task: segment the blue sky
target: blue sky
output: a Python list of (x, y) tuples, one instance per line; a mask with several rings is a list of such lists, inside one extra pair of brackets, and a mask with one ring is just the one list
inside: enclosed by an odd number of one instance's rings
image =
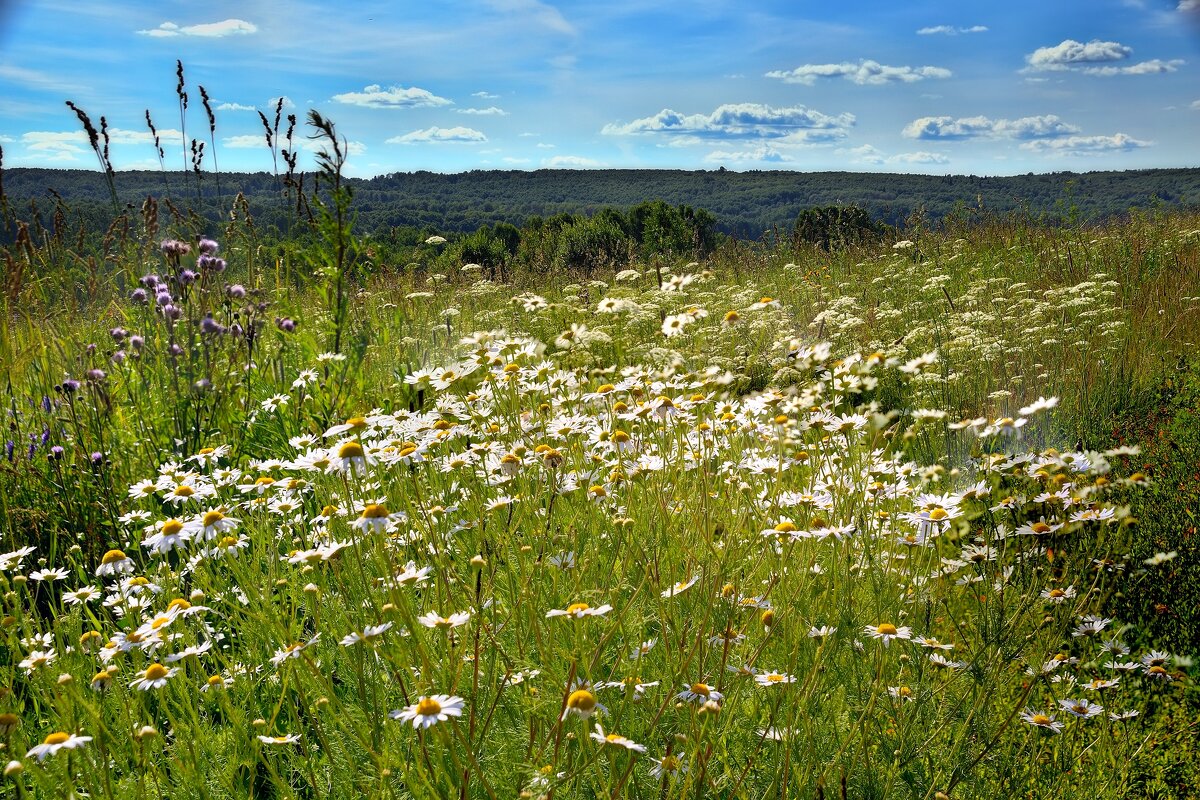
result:
[(66, 99), (112, 128), (111, 159), (117, 168), (159, 168), (143, 115), (148, 108), (162, 134), (168, 167), (183, 167), (174, 62), (182, 59), (191, 102), (186, 121), (187, 138), (209, 138), (197, 85), (206, 86), (216, 110), (216, 153), (221, 170), (272, 170), (256, 108), (273, 115), (272, 98), (286, 97), (285, 114), (320, 109), (351, 143), (350, 173), (363, 176), (400, 171), (583, 167), (893, 171), (982, 175), (1200, 165), (1200, 0), (1010, 0), (1006, 2), (887, 2), (568, 0), (453, 0), (332, 4), (320, 2), (127, 2), (84, 0), (0, 1), (0, 136), (5, 166), (95, 167), (96, 161)]

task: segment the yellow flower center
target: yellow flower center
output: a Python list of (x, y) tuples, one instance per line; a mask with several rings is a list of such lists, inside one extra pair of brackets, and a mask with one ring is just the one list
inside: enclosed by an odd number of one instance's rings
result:
[(224, 684), (224, 679), (219, 675), (212, 675), (207, 680), (207, 684), (212, 687), (221, 686)]
[(798, 529), (796, 525), (789, 521), (784, 521), (777, 524), (774, 528), (775, 531), (779, 533), (787, 533), (796, 532)]
[(898, 631), (897, 627), (895, 625), (888, 623), (883, 623), (877, 626), (877, 633), (881, 635), (889, 635), (893, 636), (897, 635)]
[(1051, 528), (1049, 524), (1040, 521), (1034, 524), (1030, 527), (1034, 533), (1040, 534), (1048, 532)]
[(225, 519), (225, 515), (220, 510), (210, 510), (204, 514), (202, 521), (203, 527), (208, 527), (216, 524)]
[(567, 701), (567, 708), (582, 712), (591, 712), (595, 707), (597, 702), (595, 696), (587, 690), (583, 689), (578, 689), (570, 694)]
[(367, 425), (366, 420), (362, 417), (352, 417), (347, 419), (345, 424), (354, 430), (364, 429)]
[(206, 448), (201, 448), (198, 452), (199, 455), (210, 455), (215, 452), (215, 448), (209, 447), (204, 447)]
[(929, 518), (933, 521), (940, 521), (946, 519), (949, 515), (945, 509), (940, 507), (936, 507), (929, 512)]
[(221, 548), (230, 548), (236, 546), (239, 542), (238, 538), (231, 536), (225, 536), (219, 541), (218, 546)]
[(694, 694), (706, 697), (708, 697), (711, 691), (710, 687), (704, 683), (695, 683), (690, 687), (690, 691)]
[(274, 479), (267, 476), (262, 476), (255, 480), (255, 485), (262, 486), (267, 486), (271, 485), (275, 483)]
[(126, 555), (122, 550), (114, 549), (106, 552), (102, 558), (102, 564), (107, 565), (123, 561), (127, 559)]
[(779, 674), (771, 674), (766, 677), (769, 682), (781, 682), (785, 680), (784, 676)]
[(1049, 595), (1052, 598), (1060, 598), (1065, 596), (1066, 592), (1058, 588), (1050, 590)]
[(146, 680), (158, 680), (167, 677), (169, 673), (168, 669), (160, 664), (156, 663), (151, 665), (144, 671), (144, 676)]
[(591, 607), (586, 603), (575, 603), (568, 606), (566, 610), (569, 614), (574, 615), (587, 610)]
[(166, 536), (176, 535), (182, 531), (184, 527), (183, 523), (175, 519), (171, 519), (164, 523), (161, 530), (162, 534)]
[(1038, 725), (1046, 725), (1050, 724), (1051, 720), (1047, 715), (1043, 714), (1034, 714), (1031, 720), (1033, 724)]
[(434, 716), (441, 712), (441, 705), (434, 699), (426, 697), (421, 699), (417, 705), (417, 714), (421, 716)]
[(671, 755), (665, 755), (659, 764), (664, 771), (672, 772), (678, 770), (680, 763), (678, 757)]
[(168, 610), (172, 608), (177, 608), (182, 611), (191, 608), (191, 603), (183, 598), (176, 598), (169, 603)]
[(70, 740), (70, 735), (64, 732), (55, 732), (48, 735), (44, 740), (44, 744), (49, 745), (60, 745), (65, 743)]
[(373, 519), (386, 518), (389, 514), (387, 507), (382, 504), (368, 504), (364, 509), (361, 516), (365, 519)]
[(342, 444), (338, 451), (338, 457), (343, 459), (358, 458), (363, 458), (365, 455), (363, 448), (359, 443), (351, 441)]
[(912, 697), (912, 691), (909, 687), (905, 686), (900, 686), (897, 692), (898, 696), (903, 697)]
[(175, 488), (174, 493), (176, 496), (185, 497), (189, 497), (195, 495), (195, 490), (191, 487), (187, 485), (180, 485)]

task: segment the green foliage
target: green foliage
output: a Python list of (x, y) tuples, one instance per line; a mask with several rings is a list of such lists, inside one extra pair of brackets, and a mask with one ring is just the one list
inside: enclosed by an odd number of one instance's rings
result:
[(827, 206), (806, 209), (797, 217), (793, 233), (798, 242), (816, 245), (825, 250), (844, 248), (849, 245), (855, 245), (881, 234), (880, 226), (873, 221), (864, 209), (853, 206)]

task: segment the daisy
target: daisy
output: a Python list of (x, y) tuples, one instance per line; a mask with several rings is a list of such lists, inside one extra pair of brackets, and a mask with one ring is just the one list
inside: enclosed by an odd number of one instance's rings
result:
[(256, 738), (260, 743), (268, 745), (287, 745), (299, 742), (301, 734), (287, 734), (287, 735), (271, 737), (272, 736), (258, 735)]
[(1078, 718), (1082, 718), (1087, 719), (1098, 715), (1104, 712), (1103, 707), (1095, 703), (1085, 699), (1063, 699), (1059, 701), (1060, 707), (1065, 711)]
[(227, 677), (220, 675), (211, 675), (200, 688), (200, 691), (206, 693), (212, 691), (228, 688), (233, 685), (234, 681), (233, 677)]
[(598, 712), (606, 712), (606, 708), (598, 702), (594, 694), (586, 688), (580, 688), (571, 692), (567, 699), (562, 715), (560, 719), (565, 720), (569, 715), (573, 714), (586, 719)]
[(755, 680), (758, 685), (766, 687), (792, 683), (795, 682), (795, 677), (788, 674), (771, 672), (761, 672), (755, 675)]
[(696, 576), (688, 580), (679, 582), (661, 592), (660, 596), (664, 598), (670, 598), (685, 591), (695, 584), (700, 579)]
[(191, 534), (201, 541), (210, 541), (223, 534), (227, 534), (235, 530), (240, 520), (226, 516), (223, 509), (213, 509), (206, 512), (190, 521), (187, 526)]
[(144, 539), (142, 544), (154, 554), (165, 554), (172, 550), (184, 547), (190, 540), (191, 534), (186, 528), (184, 523), (176, 519), (168, 519), (151, 528), (157, 530), (154, 534)]
[(687, 767), (681, 758), (671, 754), (667, 754), (661, 759), (651, 759), (653, 764), (650, 768), (650, 773), (656, 778), (662, 778), (664, 775), (673, 777), (687, 773)]
[(344, 637), (339, 643), (343, 646), (352, 646), (361, 642), (372, 643), (379, 638), (393, 626), (393, 622), (386, 622), (379, 625), (365, 627), (361, 632), (353, 632)]
[(95, 574), (99, 577), (132, 573), (135, 569), (134, 562), (121, 549), (113, 549), (108, 551), (103, 555), (100, 566), (96, 569)]
[(426, 729), (439, 722), (446, 722), (451, 716), (460, 717), (463, 710), (464, 698), (440, 694), (431, 696), (422, 696), (417, 703), (402, 709), (390, 711), (388, 715), (391, 719), (398, 720), (402, 722), (411, 722), (414, 728)]
[(55, 568), (53, 569), (35, 570), (28, 575), (31, 580), (52, 582), (58, 580), (64, 580), (69, 576), (69, 572), (65, 569), (61, 568)]
[(555, 609), (546, 613), (546, 618), (561, 617), (570, 617), (576, 619), (582, 619), (589, 616), (602, 616), (612, 609), (611, 605), (607, 604), (594, 608), (590, 607), (587, 603), (575, 603), (570, 605), (565, 609)]
[(1044, 599), (1056, 604), (1062, 604), (1076, 596), (1076, 591), (1073, 586), (1069, 586), (1064, 589), (1055, 587), (1042, 590), (1040, 596)]
[(646, 752), (646, 747), (618, 734), (605, 734), (600, 724), (597, 722), (595, 731), (590, 734), (590, 738), (599, 742), (605, 745), (611, 745), (621, 747), (633, 751), (642, 753)]
[(888, 687), (888, 692), (891, 697), (903, 701), (911, 702), (916, 699), (912, 690), (906, 686), (898, 686), (896, 687)]
[(417, 568), (414, 562), (410, 561), (405, 566), (403, 571), (394, 576), (393, 580), (395, 584), (402, 586), (415, 586), (427, 580), (431, 571), (431, 567), (423, 567)]
[(19, 666), (26, 670), (27, 674), (33, 675), (37, 670), (49, 667), (56, 659), (58, 654), (53, 650), (34, 650), (26, 658), (19, 662)]
[(34, 757), (40, 762), (49, 756), (53, 756), (63, 749), (77, 749), (93, 739), (89, 736), (82, 736), (60, 732), (55, 732), (48, 735), (42, 743), (28, 750), (26, 755)]
[(904, 626), (898, 627), (891, 623), (881, 623), (876, 626), (869, 625), (864, 627), (864, 632), (874, 638), (881, 639), (885, 647), (889, 645), (892, 639), (907, 640), (911, 638), (911, 628)]
[(350, 523), (351, 527), (363, 532), (371, 531), (377, 533), (385, 532), (392, 521), (392, 516), (386, 506), (381, 503), (372, 503), (366, 505), (357, 519)]
[(168, 679), (174, 675), (177, 670), (176, 668), (168, 668), (158, 663), (153, 663), (145, 669), (141, 676), (130, 683), (130, 687), (145, 691), (161, 688), (166, 685)]
[(101, 596), (100, 590), (93, 586), (85, 586), (76, 590), (63, 593), (63, 599), (66, 604), (71, 605), (79, 604), (89, 602), (96, 599)]
[(296, 642), (283, 649), (279, 650), (272, 656), (271, 660), (272, 664), (278, 667), (285, 661), (300, 658), (304, 650), (315, 643), (319, 639), (320, 635), (318, 632), (312, 639), (307, 642)]
[(1064, 728), (1064, 724), (1055, 720), (1054, 716), (1046, 712), (1034, 711), (1027, 709), (1020, 714), (1023, 720), (1029, 724), (1054, 734), (1061, 733)]
[(418, 617), (418, 621), (427, 628), (438, 628), (447, 630), (464, 625), (470, 620), (471, 612), (468, 610), (451, 614), (449, 617), (442, 617), (436, 612), (432, 611), (422, 616)]
[(676, 695), (677, 699), (690, 702), (704, 703), (710, 701), (718, 703), (722, 701), (724, 697), (722, 693), (705, 683), (694, 683)]

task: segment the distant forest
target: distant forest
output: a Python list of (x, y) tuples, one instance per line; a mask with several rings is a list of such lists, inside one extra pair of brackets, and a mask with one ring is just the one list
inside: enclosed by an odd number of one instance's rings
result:
[[(532, 217), (549, 218), (560, 214), (589, 215), (607, 208), (626, 210), (649, 199), (706, 210), (715, 216), (718, 233), (755, 240), (771, 229), (790, 231), (803, 210), (819, 206), (858, 206), (877, 222), (900, 226), (917, 214), (934, 224), (948, 215), (1021, 213), (1044, 222), (1098, 220), (1154, 207), (1200, 208), (1200, 169), (1167, 169), (1109, 172), (1031, 174), (1007, 177), (943, 176), (843, 172), (731, 171), (723, 169), (704, 171), (658, 170), (582, 170), (476, 171), (449, 175), (424, 171), (350, 180), (360, 233), (382, 234), (404, 228), (449, 234), (469, 232), (501, 222), (523, 227)], [(295, 210), (285, 202), (282, 178), (269, 173), (221, 173), (221, 200), (214, 175), (204, 172), (198, 195), (194, 175), (175, 172), (133, 171), (113, 175), (120, 204), (139, 207), (147, 196), (170, 199), (178, 208), (191, 208), (210, 219), (226, 218), (234, 194), (244, 193), (259, 226), (287, 229)], [(97, 171), (17, 168), (3, 171), (2, 186), (11, 214), (23, 219), (53, 215), (57, 194), (72, 216), (103, 226), (113, 217), (108, 184)], [(306, 192), (311, 190), (312, 174), (304, 175)]]

